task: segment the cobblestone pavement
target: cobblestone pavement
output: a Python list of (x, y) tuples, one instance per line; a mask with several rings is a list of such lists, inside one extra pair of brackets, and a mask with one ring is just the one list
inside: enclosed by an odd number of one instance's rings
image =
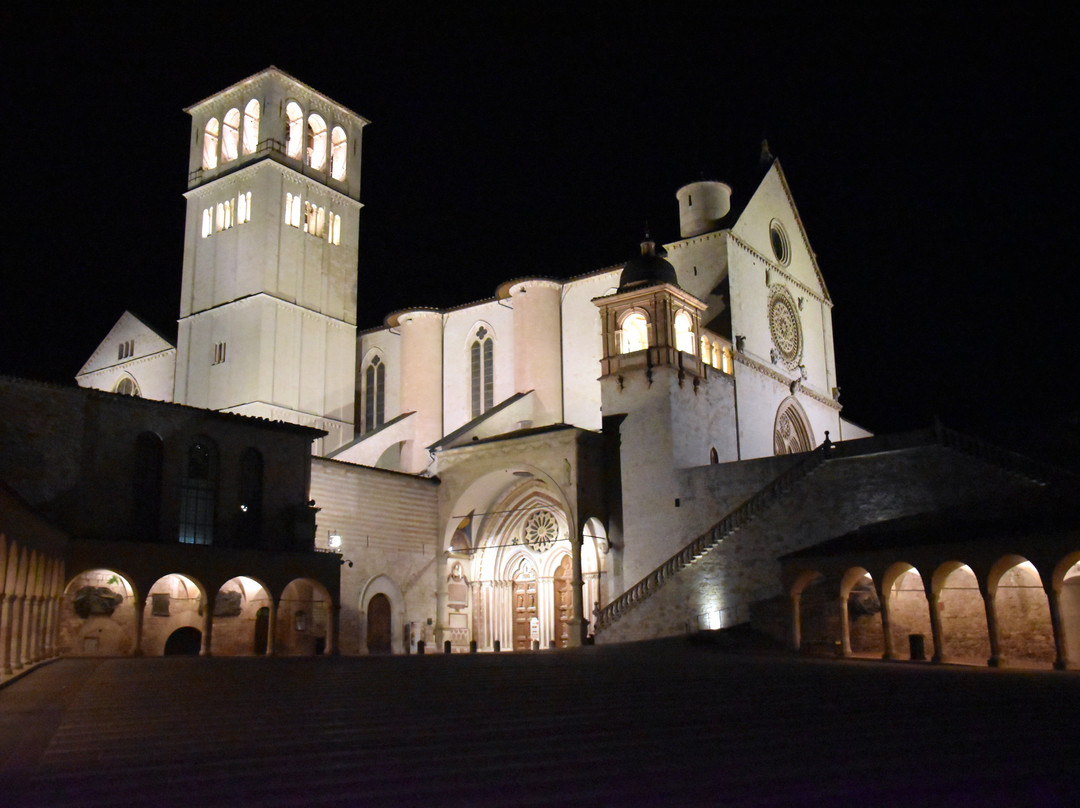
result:
[(679, 640), (561, 652), (374, 658), (190, 658), (59, 660), (0, 689), (0, 806), (355, 806), (377, 805), (772, 806), (861, 804), (877, 806), (1071, 806), (1080, 801), (1080, 674), (742, 655)]

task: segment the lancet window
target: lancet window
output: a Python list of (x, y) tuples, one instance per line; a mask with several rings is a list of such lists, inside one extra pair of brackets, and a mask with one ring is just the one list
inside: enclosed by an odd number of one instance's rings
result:
[(287, 156), (294, 158), (300, 158), (302, 151), (303, 123), (303, 109), (294, 101), (290, 101), (286, 107), (287, 128), (286, 151)]
[(259, 101), (255, 99), (251, 99), (246, 106), (244, 112), (242, 146), (244, 155), (255, 153), (258, 145), (260, 113), (260, 106)]
[(237, 159), (239, 152), (239, 128), (241, 120), (240, 111), (236, 108), (232, 108), (224, 115), (223, 122), (221, 151), (222, 163)]
[(207, 123), (204, 132), (202, 163), (203, 170), (211, 170), (216, 168), (218, 163), (218, 146), (220, 130), (219, 121), (215, 118), (210, 118)]
[(493, 407), (494, 345), (493, 340), (486, 327), (482, 326), (476, 331), (476, 336), (470, 347), (470, 364), (472, 416), (474, 419)]
[(346, 172), (347, 150), (347, 137), (344, 129), (339, 126), (335, 126), (331, 134), (331, 177), (336, 180), (345, 180)]
[(312, 169), (320, 170), (324, 168), (326, 162), (327, 140), (327, 128), (324, 119), (317, 114), (311, 114), (308, 119), (307, 142), (307, 163)]
[(364, 379), (364, 392), (365, 419), (364, 424), (366, 431), (372, 431), (384, 425), (385, 415), (385, 365), (381, 360), (379, 356), (375, 356), (365, 370)]

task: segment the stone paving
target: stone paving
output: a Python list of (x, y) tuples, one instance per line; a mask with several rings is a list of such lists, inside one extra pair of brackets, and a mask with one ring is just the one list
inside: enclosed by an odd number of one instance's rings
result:
[(672, 641), (540, 653), (368, 658), (187, 658), (59, 660), (0, 689), (0, 806), (151, 806), (558, 805), (589, 806), (668, 805), (768, 806), (862, 804), (877, 806), (1063, 806), (1076, 804), (1080, 780), (1080, 673), (998, 670), (859, 660), (820, 660), (726, 652), (711, 645)]

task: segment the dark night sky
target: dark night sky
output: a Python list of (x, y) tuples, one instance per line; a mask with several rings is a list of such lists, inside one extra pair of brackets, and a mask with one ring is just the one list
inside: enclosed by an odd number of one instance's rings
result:
[(221, 3), (166, 19), (51, 16), (47, 21), (5, 11), (6, 114), (4, 290), (0, 300), (0, 373), (69, 381), (126, 307), (174, 334), (180, 279), (189, 119), (181, 109), (273, 63), (373, 121), (365, 131), (359, 325), (375, 326), (393, 309), (413, 305), (448, 306), (488, 296), (507, 277), (538, 274), (565, 277), (619, 262), (635, 254), (645, 222), (661, 241), (678, 238), (675, 189), (702, 176), (727, 181), (741, 200), (751, 191), (761, 137), (781, 160), (833, 298), (838, 371), (846, 417), (877, 431), (927, 425), (936, 412), (950, 425), (979, 431), (995, 420), (1016, 424), (1077, 412), (1070, 385), (1069, 341), (1078, 284), (1071, 250), (1078, 205), (1066, 189), (1072, 176), (1076, 72), (1067, 66), (1065, 35), (1025, 17), (825, 16), (769, 19), (764, 12), (701, 11), (673, 4), (642, 12), (413, 14), (394, 17), (355, 11), (343, 19), (274, 15), (230, 23)]

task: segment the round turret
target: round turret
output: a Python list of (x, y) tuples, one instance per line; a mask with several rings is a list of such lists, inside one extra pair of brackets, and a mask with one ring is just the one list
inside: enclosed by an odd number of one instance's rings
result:
[(718, 224), (730, 211), (731, 188), (723, 182), (703, 180), (685, 185), (676, 192), (679, 205), (680, 231), (682, 238), (688, 238), (718, 229)]

